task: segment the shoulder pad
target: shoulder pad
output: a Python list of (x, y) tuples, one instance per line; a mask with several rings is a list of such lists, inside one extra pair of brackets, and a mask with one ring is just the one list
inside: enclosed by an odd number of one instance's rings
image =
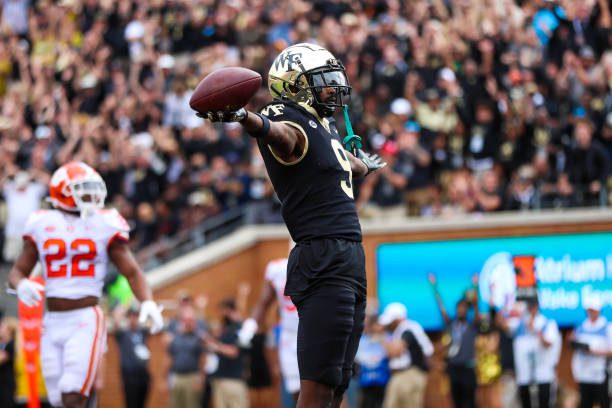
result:
[(124, 232), (129, 232), (130, 230), (129, 225), (125, 219), (116, 209), (112, 208), (113, 209), (102, 209), (98, 211), (104, 221), (105, 224), (119, 231)]
[(26, 226), (30, 228), (42, 220), (47, 218), (50, 212), (50, 210), (42, 209), (34, 212), (29, 216), (26, 222)]

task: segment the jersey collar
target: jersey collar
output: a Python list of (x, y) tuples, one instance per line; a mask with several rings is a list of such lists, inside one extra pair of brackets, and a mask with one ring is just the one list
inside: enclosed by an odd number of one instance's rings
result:
[(307, 104), (303, 102), (299, 102), (298, 105), (307, 111), (315, 117), (327, 131), (331, 133), (329, 121), (327, 118), (321, 118), (314, 108)]

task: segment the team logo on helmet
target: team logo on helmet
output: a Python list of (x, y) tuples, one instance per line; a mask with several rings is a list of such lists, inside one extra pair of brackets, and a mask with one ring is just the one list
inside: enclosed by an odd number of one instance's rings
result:
[(86, 164), (81, 162), (70, 162), (57, 169), (52, 176), (49, 184), (50, 198), (49, 200), (54, 207), (67, 211), (74, 212), (79, 212), (83, 215), (86, 215), (95, 209), (102, 208), (107, 194), (105, 183), (99, 174), (92, 168)]
[(281, 69), (284, 69), (290, 72), (301, 65), (301, 61), (302, 53), (298, 52), (289, 48), (284, 51), (275, 59), (274, 64), (274, 69), (277, 71)]
[[(314, 108), (321, 116), (331, 116), (337, 108), (349, 103), (351, 89), (342, 63), (338, 60), (326, 49), (316, 44), (300, 43), (289, 47), (282, 51), (273, 62), (268, 74), (268, 82), (269, 90), (273, 98), (293, 100), (293, 102), (306, 104)], [(326, 88), (332, 88), (333, 92), (325, 100), (321, 99), (320, 92)]]

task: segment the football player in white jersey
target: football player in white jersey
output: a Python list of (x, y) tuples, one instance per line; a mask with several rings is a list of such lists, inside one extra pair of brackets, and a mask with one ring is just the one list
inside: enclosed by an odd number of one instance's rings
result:
[(9, 274), (9, 285), (16, 290), (19, 300), (28, 305), (34, 305), (42, 300), (42, 286), (28, 279), (37, 261), (41, 262), (45, 286), (47, 311), (44, 317), (41, 341), (41, 365), (50, 404), (56, 407), (75, 408), (84, 407), (95, 379), (106, 339), (104, 314), (98, 305), (109, 260), (126, 277), (135, 296), (141, 302), (140, 321), (152, 320), (151, 332), (162, 330), (163, 320), (160, 309), (153, 300), (152, 292), (146, 281), (143, 273), (127, 245), (129, 226), (117, 211), (103, 209), (106, 192), (104, 181), (95, 170), (82, 162), (71, 162), (60, 167), (53, 175), (49, 184), (51, 203), (54, 209), (37, 211), (31, 215), (25, 226), (24, 247)]
[(297, 357), (297, 341), (298, 319), (297, 309), (289, 297), (284, 295), (287, 272), (287, 257), (269, 262), (266, 268), (265, 277), (265, 283), (259, 299), (253, 309), (251, 316), (244, 322), (238, 335), (241, 345), (248, 345), (265, 318), (266, 313), (275, 300), (279, 308), (280, 320), (280, 336), (278, 350), (281, 372), (286, 390), (293, 396), (296, 401), (300, 388), (300, 380)]

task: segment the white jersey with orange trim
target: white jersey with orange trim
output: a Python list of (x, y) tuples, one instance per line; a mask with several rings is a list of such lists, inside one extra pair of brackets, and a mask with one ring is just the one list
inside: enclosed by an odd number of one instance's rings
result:
[(294, 305), (289, 297), (284, 295), (284, 290), (286, 282), (287, 272), (287, 258), (270, 261), (267, 265), (265, 275), (265, 279), (271, 283), (275, 290), (280, 312), (280, 322), (282, 330), (287, 330), (297, 332), (298, 328), (298, 316), (296, 306)]
[(84, 218), (58, 210), (41, 210), (32, 214), (26, 224), (23, 237), (32, 241), (37, 247), (45, 281), (45, 291), (47, 297), (74, 299), (90, 296), (100, 297), (108, 264), (108, 247), (113, 240), (117, 239), (127, 241), (129, 237), (129, 226), (123, 217), (114, 209), (101, 209)]

